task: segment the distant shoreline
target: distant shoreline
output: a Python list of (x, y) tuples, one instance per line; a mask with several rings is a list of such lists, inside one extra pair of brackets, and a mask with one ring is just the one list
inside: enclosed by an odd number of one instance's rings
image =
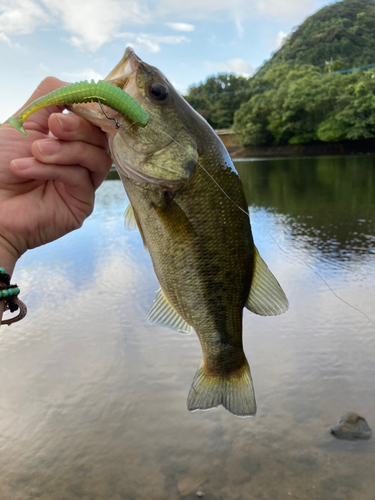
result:
[(241, 147), (228, 147), (228, 152), (232, 158), (257, 158), (288, 157), (299, 156), (303, 157), (314, 156), (331, 156), (354, 155), (375, 155), (375, 139), (370, 141), (349, 141), (337, 143), (313, 144), (303, 144), (268, 147), (247, 148)]
[(227, 129), (223, 130), (216, 130), (216, 132), (223, 142), (232, 158), (262, 158), (304, 156), (323, 156), (356, 155), (366, 154), (375, 155), (375, 138), (353, 141), (329, 142), (325, 143), (321, 142), (265, 147), (245, 147), (236, 145), (236, 138), (237, 134), (230, 130)]
[[(366, 155), (375, 155), (375, 139), (370, 139), (355, 141), (346, 141), (331, 143), (324, 143), (320, 142), (316, 143), (289, 145), (266, 147), (256, 147), (248, 148), (233, 145), (233, 132), (230, 145), (219, 132), (219, 136), (226, 147), (232, 159), (271, 158), (303, 157), (324, 156)], [(112, 172), (116, 170), (113, 164), (110, 171)]]

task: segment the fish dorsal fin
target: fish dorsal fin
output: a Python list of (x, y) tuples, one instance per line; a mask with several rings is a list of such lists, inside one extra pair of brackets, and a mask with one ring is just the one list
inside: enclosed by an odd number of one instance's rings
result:
[(181, 333), (190, 334), (193, 330), (191, 326), (177, 313), (164, 294), (161, 288), (159, 288), (153, 304), (148, 315), (147, 321), (151, 324), (167, 327), (175, 330)]
[(256, 314), (264, 316), (271, 316), (281, 314), (288, 310), (289, 304), (284, 292), (276, 279), (273, 275), (255, 247), (254, 248), (254, 269), (250, 292), (245, 307)]
[(133, 208), (131, 204), (129, 204), (125, 211), (124, 216), (124, 226), (126, 231), (133, 231), (138, 230), (138, 226), (135, 217)]

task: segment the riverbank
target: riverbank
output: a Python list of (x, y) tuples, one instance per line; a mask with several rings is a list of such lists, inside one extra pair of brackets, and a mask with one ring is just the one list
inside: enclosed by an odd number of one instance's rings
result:
[(305, 144), (286, 145), (267, 147), (245, 147), (236, 145), (237, 134), (230, 130), (227, 129), (223, 130), (215, 130), (223, 142), (232, 158), (263, 158), (282, 157), (305, 156), (327, 156), (346, 155), (369, 154), (375, 155), (375, 139), (369, 139), (354, 141), (346, 141), (325, 143), (320, 142)]

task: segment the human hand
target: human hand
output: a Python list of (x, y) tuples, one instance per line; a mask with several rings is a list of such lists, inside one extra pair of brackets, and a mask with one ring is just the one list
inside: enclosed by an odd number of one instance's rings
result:
[[(63, 114), (64, 106), (51, 106), (38, 111), (26, 121), (24, 126), (29, 135), (27, 139), (6, 122), (0, 128), (0, 265), (6, 268), (8, 273), (12, 272), (16, 260), (27, 250), (52, 241), (80, 227), (93, 210), (95, 191), (105, 178), (111, 165), (106, 136), (101, 130), (79, 116)], [(36, 99), (66, 84), (58, 79), (48, 77), (40, 84), (25, 106)]]

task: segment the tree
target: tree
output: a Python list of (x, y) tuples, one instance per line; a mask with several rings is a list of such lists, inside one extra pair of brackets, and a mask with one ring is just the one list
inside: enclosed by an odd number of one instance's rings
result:
[[(306, 143), (316, 141), (337, 141), (347, 139), (354, 140), (374, 137), (374, 98), (375, 70), (363, 72), (334, 73), (347, 69), (375, 63), (375, 0), (343, 0), (327, 6), (308, 18), (294, 31), (290, 34), (281, 48), (249, 79), (226, 74), (209, 77), (205, 82), (190, 88), (186, 100), (202, 114), (214, 128), (227, 128), (231, 126), (242, 134), (242, 145), (272, 145)], [(326, 62), (332, 60), (331, 73)]]
[(344, 0), (326, 6), (308, 18), (290, 34), (283, 45), (259, 71), (260, 73), (265, 72), (274, 66), (287, 63), (291, 66), (305, 64), (313, 65), (323, 69), (326, 61), (330, 61), (331, 57), (334, 61), (341, 60), (341, 65), (335, 70), (357, 67), (373, 63), (375, 51), (375, 37), (373, 36), (375, 28), (375, 0)]
[(249, 84), (246, 78), (232, 74), (217, 74), (219, 75), (209, 77), (205, 82), (195, 86), (191, 86), (188, 90), (188, 94), (184, 97), (210, 124), (214, 128), (218, 129), (223, 128), (228, 128), (232, 126), (234, 112), (238, 109), (242, 102), (248, 101), (248, 96)]
[(242, 145), (249, 146), (307, 143), (317, 141), (337, 141), (347, 139), (354, 140), (375, 137), (375, 78), (372, 71), (343, 74), (324, 74), (318, 68), (311, 66), (300, 66), (289, 72), (285, 80), (276, 88), (254, 96), (235, 113), (234, 128), (242, 133)]

